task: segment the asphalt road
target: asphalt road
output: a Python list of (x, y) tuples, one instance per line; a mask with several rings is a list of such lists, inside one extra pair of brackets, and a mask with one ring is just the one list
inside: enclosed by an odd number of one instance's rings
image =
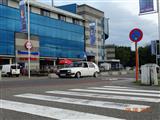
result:
[[(45, 78), (36, 78), (29, 80), (8, 80), (0, 81), (0, 97), (1, 95), (0, 104), (0, 120), (54, 120), (58, 119), (71, 120), (86, 120), (90, 119), (99, 120), (103, 119), (108, 120), (114, 119), (138, 120), (160, 120), (160, 95), (158, 87), (150, 86), (139, 86), (134, 84), (132, 79), (123, 77), (114, 79), (115, 78), (102, 77), (94, 78), (90, 77), (78, 79), (71, 79), (67, 78), (61, 79), (57, 78), (51, 79)], [(136, 103), (136, 106), (132, 105)]]

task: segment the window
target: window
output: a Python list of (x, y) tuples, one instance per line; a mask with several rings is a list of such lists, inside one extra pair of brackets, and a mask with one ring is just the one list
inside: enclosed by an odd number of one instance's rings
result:
[(58, 15), (58, 19), (64, 21), (66, 21), (66, 16), (62, 15)]
[(0, 0), (0, 4), (7, 5), (8, 5), (8, 0)]
[(85, 62), (83, 67), (85, 68), (88, 68), (88, 64), (86, 63)]
[(73, 23), (79, 25), (80, 25), (80, 21), (78, 19), (74, 19), (73, 17)]
[(89, 63), (89, 67), (91, 68), (95, 68), (94, 64), (93, 63)]
[(41, 15), (45, 16), (50, 17), (50, 11), (44, 10), (45, 9), (41, 9)]
[[(26, 4), (26, 12), (28, 12), (28, 4)], [(31, 5), (29, 5), (29, 9), (31, 13)]]

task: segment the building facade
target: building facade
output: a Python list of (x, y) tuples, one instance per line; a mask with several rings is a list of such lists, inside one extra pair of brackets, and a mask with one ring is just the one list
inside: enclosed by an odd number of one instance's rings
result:
[[(42, 66), (48, 64), (54, 64), (57, 59), (65, 58), (76, 59), (80, 60), (84, 58), (83, 54), (85, 49), (84, 36), (84, 22), (83, 18), (79, 15), (65, 11), (61, 9), (53, 7), (37, 2), (34, 0), (30, 0), (30, 30), (31, 42), (32, 46), (31, 51), (31, 69), (38, 69)], [(27, 66), (28, 57), (28, 53), (26, 47), (28, 36), (27, 38), (27, 33), (21, 32), (20, 10), (19, 9), (19, 0), (0, 0), (0, 65), (5, 64), (18, 62), (17, 63), (23, 64)], [(75, 22), (75, 20), (78, 21), (79, 22)], [(27, 12), (27, 7), (26, 10)], [(26, 17), (27, 19), (27, 14)]]
[(106, 55), (106, 60), (110, 60), (115, 59), (115, 45), (111, 44), (112, 45), (105, 45)]
[[(103, 50), (104, 40), (103, 36), (104, 34), (104, 30), (103, 26), (104, 28), (103, 22), (104, 16), (104, 12), (94, 8), (85, 4), (84, 4), (77, 6), (77, 14), (82, 15), (85, 20), (85, 46), (87, 58), (90, 62), (91, 59), (91, 61), (95, 61), (97, 62), (102, 60), (103, 58)], [(93, 29), (95, 32), (95, 33), (93, 32), (94, 36), (92, 34)], [(95, 35), (95, 42), (93, 37), (94, 37)]]

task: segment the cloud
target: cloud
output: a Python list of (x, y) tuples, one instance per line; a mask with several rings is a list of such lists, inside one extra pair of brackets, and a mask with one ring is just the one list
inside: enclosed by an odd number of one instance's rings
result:
[[(106, 44), (113, 44), (126, 46), (130, 46), (133, 44), (132, 43), (129, 39), (129, 33), (132, 29), (136, 27), (140, 28), (143, 32), (144, 33), (143, 40), (138, 44), (143, 45), (145, 45), (149, 43), (150, 43), (151, 40), (157, 40), (158, 38), (158, 29), (157, 18), (157, 14), (154, 14), (139, 16), (139, 5), (138, 1), (140, 0), (54, 0), (54, 4), (57, 5), (63, 5), (71, 3), (86, 4), (90, 5), (100, 10), (104, 11), (105, 15), (105, 17), (109, 18), (110, 37), (106, 40)], [(46, 1), (45, 2), (45, 3), (50, 4), (51, 2), (51, 0), (38, 0), (42, 2)]]

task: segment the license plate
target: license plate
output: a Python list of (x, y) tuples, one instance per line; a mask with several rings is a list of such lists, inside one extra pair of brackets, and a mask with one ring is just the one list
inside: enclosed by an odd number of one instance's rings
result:
[(60, 74), (60, 76), (66, 76), (66, 74)]

